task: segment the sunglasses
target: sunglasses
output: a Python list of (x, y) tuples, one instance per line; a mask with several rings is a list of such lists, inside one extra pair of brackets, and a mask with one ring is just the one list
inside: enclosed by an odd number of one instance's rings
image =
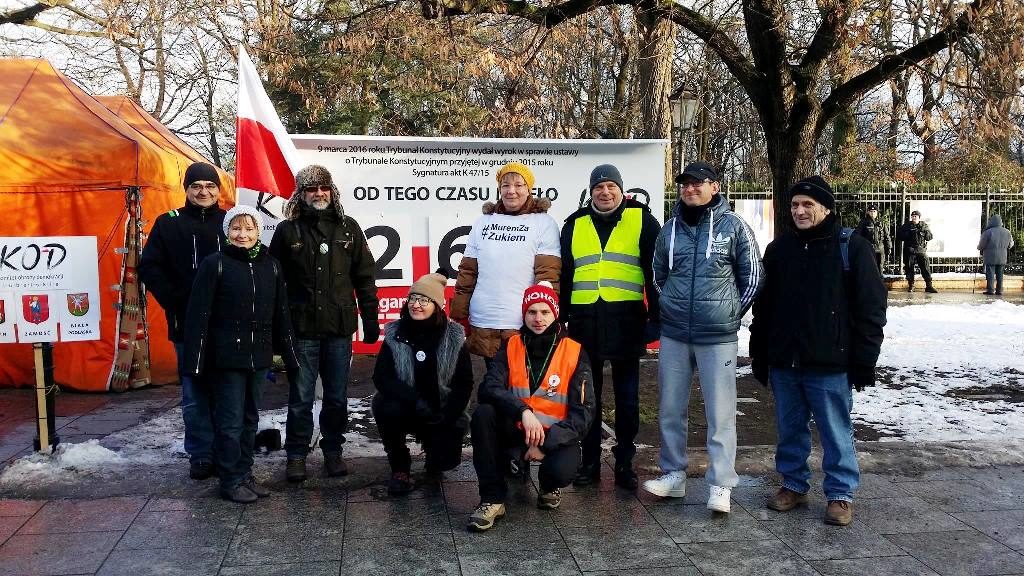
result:
[(318, 186), (310, 186), (303, 188), (303, 192), (308, 193), (315, 193), (319, 191), (322, 192), (332, 192), (332, 187), (325, 185), (320, 185)]
[(680, 189), (691, 188), (697, 188), (705, 184), (709, 184), (711, 181), (710, 179), (706, 179), (702, 180), (685, 180), (679, 184)]

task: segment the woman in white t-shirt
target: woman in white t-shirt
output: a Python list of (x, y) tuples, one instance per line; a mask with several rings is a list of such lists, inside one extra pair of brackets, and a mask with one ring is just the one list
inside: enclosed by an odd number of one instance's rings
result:
[(483, 214), (473, 225), (459, 269), (450, 312), (451, 318), (463, 324), (468, 334), (466, 345), (468, 350), (489, 360), (494, 357), (501, 345), (522, 326), (521, 295), (528, 287), (545, 280), (552, 283), (557, 294), (561, 263), (558, 225), (547, 212), (551, 205), (550, 200), (533, 197), (534, 176), (527, 166), (519, 163), (508, 163), (495, 174), (499, 187), (499, 201), (484, 203)]

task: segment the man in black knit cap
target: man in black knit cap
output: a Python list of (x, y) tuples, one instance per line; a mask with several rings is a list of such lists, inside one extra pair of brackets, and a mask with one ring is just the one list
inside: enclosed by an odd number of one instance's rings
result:
[(214, 432), (209, 390), (191, 377), (181, 364), (183, 356), (185, 314), (198, 264), (209, 254), (220, 251), (224, 243), (223, 226), (225, 211), (218, 206), (221, 182), (216, 168), (208, 163), (197, 162), (189, 166), (184, 177), (186, 200), (182, 207), (159, 216), (156, 220), (143, 250), (138, 268), (139, 277), (164, 310), (168, 326), (168, 335), (175, 348), (178, 359), (178, 372), (182, 390), (182, 413), (185, 426), (184, 448), (190, 459), (190, 478), (205, 479), (213, 474), (213, 448)]
[(824, 522), (836, 525), (847, 525), (852, 521), (854, 493), (860, 481), (851, 417), (853, 390), (873, 385), (886, 319), (886, 292), (869, 243), (862, 236), (851, 234), (844, 248), (845, 235), (835, 214), (835, 200), (830, 186), (818, 175), (800, 181), (790, 190), (792, 219), (795, 227), (768, 244), (764, 256), (764, 288), (753, 304), (750, 344), (753, 374), (760, 383), (771, 386), (775, 402), (778, 436), (775, 467), (783, 479), (782, 486), (766, 505), (783, 513), (807, 502), (811, 476), (807, 461), (811, 452), (812, 439), (809, 424), (812, 415), (823, 447), (824, 494), (828, 502)]

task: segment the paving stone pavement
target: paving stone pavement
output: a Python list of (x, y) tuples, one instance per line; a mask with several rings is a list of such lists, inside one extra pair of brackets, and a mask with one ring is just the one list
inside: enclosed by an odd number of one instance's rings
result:
[(477, 484), (469, 461), (438, 484), (423, 484), (409, 496), (391, 499), (382, 488), (383, 467), (355, 462), (377, 478), (310, 485), (293, 486), (278, 478), (267, 479), (275, 494), (248, 507), (216, 499), (213, 481), (177, 495), (147, 494), (88, 499), (0, 499), (0, 574), (7, 575), (315, 575), (340, 574), (583, 575), (676, 576), (792, 575), (894, 576), (917, 575), (1024, 575), (1024, 466), (953, 468), (921, 475), (864, 474), (864, 491), (855, 504), (855, 521), (846, 528), (823, 525), (824, 502), (818, 487), (809, 506), (783, 514), (765, 509), (763, 500), (777, 488), (773, 478), (745, 477), (733, 493), (732, 514), (713, 514), (703, 507), (708, 488), (702, 478), (690, 478), (685, 499), (662, 499), (615, 488), (607, 464), (600, 485), (564, 491), (562, 506), (553, 512), (536, 509), (536, 468), (532, 480), (510, 482), (508, 513), (489, 533), (468, 533), (464, 527), (477, 501)]

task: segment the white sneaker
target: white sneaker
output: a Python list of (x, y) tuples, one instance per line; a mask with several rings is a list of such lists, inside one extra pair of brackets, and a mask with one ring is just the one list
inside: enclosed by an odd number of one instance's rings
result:
[(672, 497), (679, 498), (685, 496), (686, 480), (685, 472), (681, 471), (676, 471), (667, 473), (656, 479), (648, 480), (643, 483), (643, 489), (648, 492), (657, 496), (664, 497)]
[(731, 488), (712, 485), (710, 487), (710, 495), (706, 506), (710, 510), (723, 513), (729, 513), (731, 506), (730, 498), (731, 496)]

